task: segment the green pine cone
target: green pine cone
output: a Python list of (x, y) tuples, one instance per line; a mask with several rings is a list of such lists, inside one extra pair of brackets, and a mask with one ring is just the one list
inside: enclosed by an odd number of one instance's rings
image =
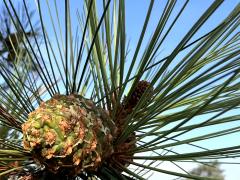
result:
[(56, 95), (51, 99), (42, 103), (39, 108), (29, 114), (28, 120), (22, 125), (23, 137), (23, 144), (25, 149), (31, 151), (34, 155), (35, 160), (43, 164), (56, 173), (68, 167), (68, 170), (72, 170), (71, 173), (76, 174), (82, 171), (96, 171), (105, 158), (107, 158), (113, 151), (112, 143), (114, 128), (114, 124), (104, 110), (95, 106), (93, 102), (78, 95), (71, 95), (67, 96), (63, 95)]

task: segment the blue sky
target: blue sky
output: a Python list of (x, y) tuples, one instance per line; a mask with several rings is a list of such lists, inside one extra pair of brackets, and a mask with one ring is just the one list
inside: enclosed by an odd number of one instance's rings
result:
[[(164, 57), (170, 53), (186, 33), (202, 14), (210, 4), (214, 1), (210, 0), (190, 0), (190, 1), (185, 11), (179, 20), (176, 24), (172, 31), (163, 44), (159, 51), (160, 51), (159, 58)], [(131, 61), (132, 53), (135, 48), (143, 23), (147, 11), (149, 0), (126, 0), (126, 19), (127, 37), (130, 43), (129, 47), (130, 51), (128, 56)], [(236, 0), (226, 0), (220, 7), (217, 11), (207, 22), (200, 30), (193, 39), (194, 39), (209, 31), (219, 23), (235, 6), (240, 1)], [(157, 0), (154, 7), (153, 12), (151, 16), (151, 20), (147, 32), (146, 37), (150, 37), (154, 30), (158, 21), (165, 4), (166, 4), (166, 0)], [(240, 175), (237, 174), (240, 165), (224, 165), (220, 167), (225, 170), (224, 175), (225, 173), (226, 180), (240, 180)], [(48, 13), (47, 7), (44, 0), (42, 8), (44, 18), (44, 22), (50, 37), (54, 40), (54, 35), (51, 26), (51, 22)], [(72, 16), (72, 25), (74, 28), (76, 21), (76, 14), (74, 13), (74, 9), (79, 8), (81, 13), (82, 7), (82, 1), (76, 0), (71, 0)], [(165, 175), (156, 173), (150, 178), (153, 180), (158, 179), (169, 180), (175, 178)], [(178, 12), (181, 7), (183, 0), (179, 0), (176, 5), (176, 7), (170, 19)], [(63, 3), (57, 0), (59, 12), (64, 12), (64, 8)], [(183, 167), (189, 170), (196, 166), (192, 164), (182, 164), (182, 168)], [(161, 167), (170, 169), (175, 167), (171, 164), (167, 163), (163, 163)], [(34, 0), (30, 1), (29, 0), (30, 6), (35, 6), (35, 1)], [(222, 142), (217, 142), (214, 146), (223, 145)], [(235, 140), (232, 136), (232, 139), (221, 139), (228, 141), (233, 141)], [(144, 43), (146, 45), (148, 41), (148, 38), (145, 38)], [(49, 4), (53, 4), (54, 0), (49, 0)], [(64, 16), (64, 14), (60, 14), (60, 18)], [(96, 1), (100, 4), (101, 0)], [(98, 12), (101, 13), (101, 7)], [(62, 23), (64, 22), (64, 18), (62, 18)], [(211, 146), (214, 144), (208, 144)]]
[[(168, 54), (176, 45), (176, 44), (196, 21), (206, 9), (214, 1), (208, 0), (191, 0), (187, 7), (185, 11), (174, 29), (171, 34), (165, 42), (162, 47), (163, 47), (160, 55), (164, 56)], [(143, 23), (144, 15), (146, 14), (147, 4), (148, 1), (140, 0), (132, 0), (130, 1), (126, 1), (126, 7), (127, 27), (128, 37), (130, 38), (133, 45), (136, 44), (138, 35), (140, 34), (140, 28)], [(198, 36), (209, 31), (225, 17), (235, 6), (240, 1), (236, 0), (227, 0), (222, 4), (216, 12), (200, 30), (197, 34)], [(225, 179), (228, 180), (240, 180), (239, 165), (222, 165), (221, 167), (224, 171)], [(163, 4), (167, 1), (156, 1), (156, 4), (152, 16), (152, 20), (148, 30), (150, 36), (156, 24), (161, 11), (163, 7), (161, 4)], [(239, 133), (238, 136), (234, 136), (223, 138), (221, 142), (215, 140), (209, 141), (209, 146), (215, 147), (227, 145), (227, 144), (236, 142), (236, 138), (239, 137)], [(162, 174), (155, 173), (151, 178), (153, 180), (161, 179), (166, 180), (174, 179), (174, 177)], [(165, 169), (178, 169), (170, 163), (164, 163), (160, 166)], [(191, 164), (179, 164), (187, 170), (193, 169), (197, 165)], [(178, 4), (182, 4), (183, 1), (178, 1)], [(236, 158), (235, 162), (239, 162), (240, 160)], [(130, 44), (130, 48), (132, 47)]]

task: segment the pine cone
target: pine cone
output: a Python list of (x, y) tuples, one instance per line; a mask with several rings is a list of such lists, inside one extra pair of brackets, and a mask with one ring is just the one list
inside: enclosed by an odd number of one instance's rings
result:
[[(133, 109), (137, 104), (142, 96), (146, 91), (149, 87), (148, 99), (149, 101), (152, 94), (154, 88), (150, 87), (150, 83), (146, 81), (140, 81), (137, 85), (135, 89), (128, 100), (125, 98), (122, 103), (117, 113), (117, 117), (115, 123), (117, 127), (117, 131), (115, 135), (115, 137), (119, 137), (122, 133), (124, 130), (124, 126), (126, 119), (127, 116), (132, 113)], [(115, 161), (119, 162), (122, 166), (127, 166), (130, 164), (126, 161), (133, 161), (133, 157), (134, 153), (130, 151), (137, 147), (136, 146), (136, 134), (132, 133), (124, 142), (120, 144), (115, 148), (114, 153), (112, 157)], [(126, 155), (127, 159), (122, 159), (125, 157), (121, 155)], [(112, 166), (116, 166), (113, 163)]]
[(65, 171), (64, 167), (72, 167), (72, 173), (78, 173), (82, 171), (96, 170), (102, 162), (102, 161), (112, 150), (112, 135), (114, 124), (108, 117), (104, 110), (96, 107), (92, 101), (77, 95), (63, 96), (65, 95), (55, 95), (53, 98), (46, 102), (41, 104), (39, 108), (29, 114), (28, 121), (22, 125), (22, 129), (24, 138), (23, 143), (25, 149), (31, 151), (35, 157), (36, 160), (45, 165), (55, 173), (59, 173), (60, 170)]
[[(144, 93), (149, 87), (150, 87), (149, 92), (147, 96), (151, 97), (153, 90), (152, 86), (151, 88), (149, 82), (143, 80), (143, 81), (138, 82), (138, 83), (135, 89), (131, 95), (128, 101), (127, 102), (123, 102), (124, 108), (125, 109), (133, 109), (137, 104)], [(126, 100), (127, 99), (123, 100), (126, 101)]]

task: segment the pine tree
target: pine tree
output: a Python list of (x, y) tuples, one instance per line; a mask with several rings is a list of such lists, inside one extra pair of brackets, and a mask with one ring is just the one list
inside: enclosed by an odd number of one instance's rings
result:
[[(213, 178), (189, 173), (178, 164), (184, 162), (201, 164), (208, 160), (229, 159), (230, 161), (239, 156), (240, 149), (238, 145), (208, 146), (211, 139), (222, 141), (226, 135), (231, 135), (239, 130), (237, 123), (240, 114), (227, 113), (238, 109), (240, 104), (239, 94), (240, 90), (240, 53), (239, 49), (240, 35), (237, 30), (240, 22), (240, 4), (226, 14), (219, 23), (208, 32), (202, 33), (201, 29), (219, 9), (220, 5), (224, 5), (224, 0), (216, 0), (210, 5), (184, 35), (167, 56), (162, 58), (157, 55), (166, 45), (168, 36), (174, 33), (173, 29), (178, 27), (178, 22), (189, 5), (190, 1), (181, 1), (176, 8), (176, 0), (170, 0), (162, 4), (164, 7), (155, 28), (151, 29), (152, 35), (147, 32), (152, 17), (155, 4), (154, 0), (150, 1), (137, 43), (132, 48), (134, 54), (128, 54), (127, 22), (126, 5), (124, 0), (84, 0), (84, 7), (75, 12), (71, 0), (59, 1), (48, 1), (36, 0), (36, 9), (41, 28), (42, 39), (28, 37), (27, 32), (35, 32), (31, 25), (29, 31), (24, 28), (13, 1), (2, 0), (13, 23), (20, 33), (15, 34), (20, 40), (23, 36), (26, 41), (22, 41), (26, 53), (33, 66), (38, 79), (32, 79), (32, 73), (28, 70), (26, 81), (22, 80), (21, 73), (9, 73), (7, 66), (0, 65), (0, 73), (2, 80), (8, 85), (9, 91), (0, 86), (0, 120), (3, 125), (11, 128), (11, 132), (18, 133), (19, 137), (7, 137), (0, 139), (0, 176), (11, 179), (100, 179), (105, 180), (146, 179), (154, 172), (163, 173), (177, 177), (204, 180), (208, 180)], [(160, 163), (169, 162), (173, 164), (175, 168), (166, 170)], [(25, 12), (30, 12), (26, 6), (26, 0), (23, 0)], [(20, 68), (28, 69), (24, 62)], [(32, 41), (37, 45), (35, 50)], [(28, 15), (26, 21), (31, 22)], [(231, 122), (235, 127), (227, 125)]]
[[(25, 4), (18, 2), (16, 4), (16, 11), (20, 16), (16, 18), (15, 17), (13, 22), (6, 6), (2, 5), (0, 9), (0, 23), (1, 21), (0, 30), (0, 66), (5, 69), (6, 69), (8, 74), (13, 74), (11, 75), (19, 76), (19, 79), (9, 78), (16, 87), (20, 87), (22, 83), (28, 82), (29, 78), (36, 79), (38, 75), (33, 73), (37, 70), (33, 68), (33, 64), (30, 60), (30, 55), (26, 53), (26, 48), (23, 46), (26, 41), (24, 37), (24, 33), (25, 33), (28, 39), (32, 42), (33, 37), (40, 38), (39, 23), (33, 21), (36, 11), (31, 9), (28, 4), (23, 5)], [(0, 137), (1, 139), (12, 138), (16, 139), (20, 134), (12, 131), (12, 126), (5, 126), (0, 122), (0, 133), (1, 131)], [(14, 94), (10, 89), (12, 86), (5, 82), (1, 78), (0, 83), (0, 92), (6, 91), (13, 101), (14, 98), (15, 103), (18, 104), (17, 99)], [(6, 100), (2, 99), (1, 106), (11, 109), (12, 105), (9, 101), (10, 99)], [(28, 14), (30, 21), (34, 22), (33, 31), (30, 30), (30, 23), (28, 19)], [(24, 32), (21, 30), (19, 28), (21, 24), (23, 26)], [(28, 12), (25, 11), (25, 5), (28, 10)], [(19, 17), (19, 23), (15, 21)], [(13, 13), (13, 11), (10, 12)]]
[[(39, 23), (33, 21), (36, 11), (31, 9), (28, 4), (25, 4), (18, 2), (16, 6), (16, 10), (19, 15), (12, 20), (11, 14), (13, 13), (13, 9), (8, 13), (9, 7), (2, 5), (0, 11), (1, 12), (0, 17), (1, 24), (0, 31), (0, 64), (8, 63), (6, 64), (12, 67), (14, 66), (23, 66), (23, 60), (26, 64), (31, 65), (32, 70), (34, 70), (31, 64), (29, 59), (30, 54), (27, 53), (27, 49), (25, 46), (27, 39), (34, 44), (32, 40), (34, 37), (39, 39), (40, 35), (40, 31), (39, 33), (40, 28)], [(25, 8), (28, 8), (27, 13)], [(20, 28), (22, 26), (23, 30)], [(30, 20), (29, 22), (28, 17)], [(32, 30), (31, 28), (32, 25)]]

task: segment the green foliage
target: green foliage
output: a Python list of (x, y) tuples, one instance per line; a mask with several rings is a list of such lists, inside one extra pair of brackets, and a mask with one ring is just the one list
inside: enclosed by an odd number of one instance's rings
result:
[[(221, 22), (208, 32), (202, 34), (201, 30), (224, 2), (223, 0), (216, 0), (209, 6), (183, 36), (180, 41), (176, 41), (173, 50), (162, 59), (158, 54), (165, 45), (174, 28), (179, 28), (177, 24), (191, 1), (181, 1), (176, 8), (177, 0), (170, 0), (166, 2), (155, 27), (151, 29), (152, 35), (148, 36), (147, 30), (152, 17), (153, 7), (156, 6), (154, 0), (150, 1), (137, 43), (132, 46), (133, 52), (131, 57), (128, 52), (126, 20), (127, 18), (125, 0), (105, 0), (101, 1), (91, 0), (84, 0), (84, 7), (73, 12), (71, 1), (47, 1), (37, 0), (36, 3), (43, 39), (38, 40), (34, 32), (32, 41), (20, 20), (16, 8), (12, 1), (2, 0), (15, 28), (21, 33), (16, 35), (27, 40), (21, 42), (39, 79), (35, 79), (25, 62), (22, 67), (27, 72), (24, 79), (19, 71), (9, 72), (7, 66), (0, 65), (0, 76), (10, 89), (6, 90), (0, 85), (0, 119), (2, 124), (12, 128), (12, 132), (22, 134), (21, 125), (28, 119), (28, 115), (40, 106), (41, 102), (51, 98), (56, 94), (68, 95), (73, 94), (81, 95), (92, 100), (96, 106), (105, 110), (113, 121), (117, 122), (125, 102), (131, 100), (140, 81), (144, 80), (150, 83), (129, 113), (125, 113), (121, 127), (115, 127), (122, 130), (113, 141), (113, 149), (118, 149), (122, 144), (133, 143), (129, 138), (133, 137), (135, 145), (123, 152), (117, 152), (117, 159), (113, 153), (108, 161), (104, 161), (97, 171), (85, 172), (79, 172), (78, 177), (84, 179), (90, 178), (111, 179), (147, 179), (152, 172), (157, 172), (184, 178), (206, 180), (211, 178), (192, 174), (181, 167), (179, 163), (196, 163), (200, 165), (209, 160), (229, 159), (231, 161), (240, 154), (240, 146), (235, 144), (216, 146), (209, 146), (211, 141), (220, 142), (227, 136), (233, 137), (235, 133), (239, 132), (240, 82), (240, 54), (239, 50), (240, 36), (238, 29), (240, 21), (240, 4), (222, 18)], [(22, 144), (17, 139), (5, 136), (0, 142), (5, 147), (0, 150), (0, 176), (5, 176), (9, 174), (16, 177), (50, 173), (49, 169), (35, 161), (32, 152), (23, 148)], [(170, 162), (175, 168), (166, 170), (160, 163)], [(10, 162), (18, 162), (17, 166), (13, 166)], [(30, 33), (35, 31), (30, 25)], [(31, 24), (29, 15), (26, 21)], [(29, 12), (25, 5), (24, 11)], [(52, 25), (47, 24), (48, 19)], [(26, 6), (26, 0), (22, 1)], [(36, 51), (32, 42), (36, 45)]]
[[(10, 66), (10, 67), (17, 66), (25, 66), (22, 64), (28, 64), (28, 66), (31, 66), (30, 70), (34, 70), (33, 65), (31, 65), (29, 58), (30, 58), (25, 46), (24, 45), (24, 41), (26, 41), (25, 35), (31, 42), (34, 37), (39, 38), (39, 32), (40, 28), (38, 22), (34, 22), (34, 27), (32, 24), (32, 22), (28, 21), (28, 17), (31, 21), (34, 17), (36, 11), (34, 10), (30, 10), (29, 6), (26, 4), (20, 4), (18, 1), (17, 6), (17, 10), (16, 10), (19, 15), (19, 17), (14, 18), (13, 22), (10, 14), (14, 12), (12, 11), (8, 12), (8, 8), (3, 5), (2, 6), (0, 10), (1, 14), (0, 15), (0, 20), (2, 23), (0, 29), (1, 29), (0, 34), (0, 59), (1, 64), (6, 64)], [(23, 26), (24, 31), (19, 27)], [(29, 9), (26, 13), (25, 8)], [(19, 22), (16, 22), (16, 19), (19, 19)], [(31, 27), (32, 26), (33, 30), (32, 32)]]
[[(27, 18), (28, 16), (32, 20), (36, 11), (35, 10), (31, 10), (27, 4), (25, 4), (29, 11), (26, 13), (24, 4), (19, 2), (16, 5), (17, 11), (20, 16), (18, 17), (20, 22), (18, 24), (16, 21), (17, 17), (13, 22), (7, 8), (2, 4), (0, 11), (0, 20), (1, 24), (0, 29), (0, 66), (7, 72), (5, 73), (11, 74), (16, 77), (16, 76), (20, 77), (18, 79), (10, 78), (9, 76), (10, 83), (3, 81), (2, 76), (0, 79), (0, 86), (1, 94), (5, 91), (9, 95), (10, 99), (1, 98), (1, 106), (2, 106), (8, 109), (15, 108), (10, 101), (15, 101), (14, 104), (16, 105), (19, 103), (15, 97), (16, 95), (10, 90), (12, 86), (17, 85), (21, 89), (22, 84), (26, 82), (31, 78), (35, 79), (37, 75), (29, 75), (36, 70), (30, 60), (31, 55), (27, 54), (26, 49), (24, 46), (25, 39), (24, 34), (31, 40), (35, 37), (40, 39), (39, 28), (39, 23), (35, 22), (33, 31), (30, 30), (30, 24)], [(1, 123), (0, 124), (1, 139), (12, 138), (18, 138), (19, 134), (15, 132), (11, 132), (12, 128)], [(24, 31), (20, 30), (19, 28), (22, 24)], [(13, 11), (10, 12), (13, 13)]]

